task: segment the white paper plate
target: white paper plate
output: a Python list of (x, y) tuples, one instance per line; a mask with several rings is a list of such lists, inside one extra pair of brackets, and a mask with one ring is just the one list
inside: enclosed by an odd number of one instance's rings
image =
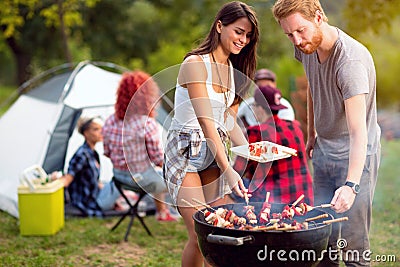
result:
[(267, 141), (263, 141), (261, 142), (251, 143), (254, 144), (264, 144), (276, 146), (278, 150), (278, 154), (268, 153), (263, 154), (259, 157), (250, 155), (249, 149), (249, 145), (238, 146), (234, 147), (231, 148), (231, 151), (239, 156), (259, 162), (263, 163), (290, 157), (293, 155), (297, 155), (297, 150), (284, 146), (276, 144), (272, 142)]

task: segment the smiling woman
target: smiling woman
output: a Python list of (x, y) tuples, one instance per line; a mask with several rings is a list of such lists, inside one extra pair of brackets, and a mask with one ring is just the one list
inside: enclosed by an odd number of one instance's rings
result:
[(227, 194), (233, 190), (241, 197), (247, 191), (240, 176), (231, 166), (227, 153), (231, 141), (236, 145), (246, 145), (247, 141), (243, 134), (234, 117), (242, 98), (249, 88), (249, 81), (254, 75), (256, 64), (256, 47), (259, 35), (258, 24), (255, 12), (245, 3), (234, 1), (226, 4), (219, 10), (208, 34), (201, 45), (187, 54), (180, 68), (175, 95), (174, 117), (168, 134), (165, 152), (164, 177), (169, 188), (172, 199), (178, 207), (187, 227), (189, 238), (182, 255), (182, 266), (202, 266), (204, 260), (200, 252), (198, 245), (192, 217), (194, 213), (193, 209), (184, 204), (181, 199), (189, 200), (193, 197), (213, 205), (220, 205), (225, 203)]

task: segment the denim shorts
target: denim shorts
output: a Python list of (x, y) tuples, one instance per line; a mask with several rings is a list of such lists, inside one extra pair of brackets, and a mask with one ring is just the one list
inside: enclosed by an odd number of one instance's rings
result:
[(215, 156), (214, 155), (208, 146), (206, 141), (202, 141), (201, 148), (199, 153), (195, 156), (190, 156), (189, 161), (189, 163), (187, 168), (187, 172), (199, 172), (207, 169), (214, 168), (218, 168), (218, 166), (215, 160)]

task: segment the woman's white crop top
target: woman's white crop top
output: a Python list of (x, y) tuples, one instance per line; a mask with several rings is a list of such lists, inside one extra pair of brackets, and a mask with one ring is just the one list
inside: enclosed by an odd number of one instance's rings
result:
[[(183, 87), (177, 82), (174, 100), (174, 117), (172, 125), (174, 129), (186, 128), (199, 129), (200, 125), (197, 119), (194, 109), (190, 100), (187, 88)], [(200, 56), (203, 60), (205, 64), (207, 75), (206, 85), (208, 96), (209, 96), (214, 118), (216, 125), (224, 125), (224, 113), (226, 109), (225, 99), (224, 93), (216, 93), (212, 85), (212, 75), (210, 55), (206, 54)], [(230, 76), (231, 85), (228, 102), (228, 107), (232, 106), (235, 96), (235, 85), (234, 81), (233, 68), (231, 63), (229, 64), (230, 72)]]

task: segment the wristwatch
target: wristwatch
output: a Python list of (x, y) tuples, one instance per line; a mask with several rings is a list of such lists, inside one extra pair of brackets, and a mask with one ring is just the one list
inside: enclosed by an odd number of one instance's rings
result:
[(355, 194), (358, 194), (360, 191), (360, 185), (349, 181), (348, 180), (345, 184), (345, 185), (351, 187), (349, 188), (353, 188), (352, 189)]

